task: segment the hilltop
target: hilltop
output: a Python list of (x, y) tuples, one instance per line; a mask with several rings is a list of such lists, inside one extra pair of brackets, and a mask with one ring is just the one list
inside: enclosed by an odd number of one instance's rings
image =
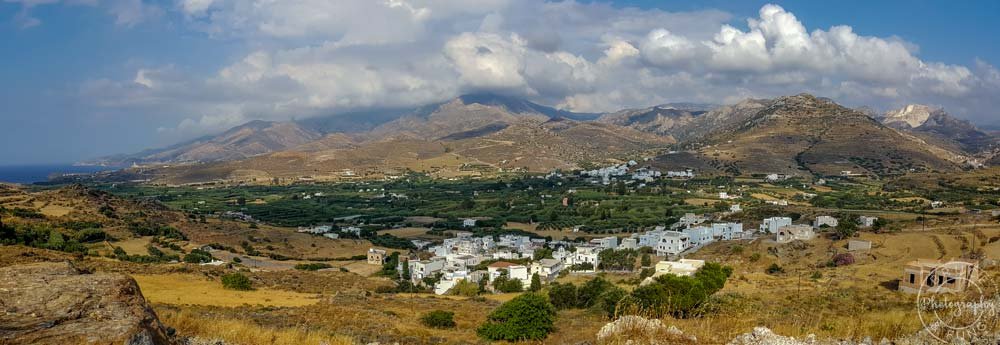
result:
[(955, 118), (942, 109), (918, 104), (911, 104), (896, 110), (887, 112), (881, 119), (882, 123), (888, 126), (908, 132), (946, 148), (962, 151), (970, 154), (974, 154), (996, 148), (1000, 143), (1000, 139), (981, 130), (969, 122)]
[(954, 170), (963, 158), (925, 142), (921, 142), (883, 125), (861, 112), (844, 107), (829, 100), (805, 94), (743, 104), (740, 112), (730, 111), (726, 121), (719, 124), (702, 137), (692, 137), (682, 142), (697, 158), (721, 171), (736, 175), (777, 173), (797, 175), (839, 175), (843, 171), (872, 176), (883, 176), (918, 171)]
[(121, 163), (169, 163), (170, 167), (148, 167), (104, 175), (103, 180), (148, 180), (170, 183), (218, 181), (259, 183), (272, 181), (335, 180), (397, 176), (410, 171), (423, 172), (439, 177), (480, 176), (513, 171), (545, 172), (557, 169), (571, 170), (587, 166), (618, 163), (634, 159), (655, 157), (652, 164), (667, 169), (694, 169), (707, 174), (749, 175), (753, 174), (838, 175), (847, 170), (853, 175), (883, 176), (925, 171), (952, 171), (965, 165), (996, 164), (998, 138), (935, 108), (913, 105), (879, 117), (869, 108), (850, 109), (824, 98), (805, 94), (771, 99), (749, 99), (730, 105), (672, 103), (641, 109), (631, 109), (602, 114), (576, 113), (545, 106), (514, 97), (490, 94), (472, 94), (415, 108), (375, 111), (289, 122), (252, 122), (214, 136), (167, 148), (107, 159)]

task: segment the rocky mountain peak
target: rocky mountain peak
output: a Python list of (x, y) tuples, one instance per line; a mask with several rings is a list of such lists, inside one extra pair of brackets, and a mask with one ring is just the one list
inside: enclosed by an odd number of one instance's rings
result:
[(932, 115), (941, 111), (940, 108), (917, 104), (910, 104), (898, 109), (887, 112), (883, 119), (883, 124), (899, 127), (916, 128), (925, 124)]

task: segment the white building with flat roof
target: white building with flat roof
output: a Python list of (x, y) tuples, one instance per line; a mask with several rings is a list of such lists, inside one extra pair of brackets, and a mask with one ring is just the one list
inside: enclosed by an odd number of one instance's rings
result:
[(737, 223), (730, 222), (726, 223), (713, 223), (712, 228), (713, 236), (720, 239), (725, 240), (730, 240), (742, 238), (743, 234), (743, 228), (742, 223)]
[(838, 224), (838, 219), (834, 217), (830, 216), (822, 215), (824, 216), (817, 216), (814, 220), (813, 227), (820, 228), (824, 226), (829, 227), (836, 227)]
[(690, 246), (688, 235), (682, 232), (674, 231), (664, 231), (655, 249), (658, 256), (676, 255), (682, 252)]
[(777, 233), (778, 229), (783, 226), (792, 225), (792, 219), (788, 217), (771, 217), (763, 220), (760, 226), (760, 231), (767, 233)]
[(655, 266), (655, 272), (653, 277), (659, 276), (665, 274), (672, 274), (680, 276), (692, 276), (699, 269), (705, 265), (705, 260), (681, 259), (677, 261), (660, 261)]
[(776, 242), (781, 243), (788, 243), (796, 240), (807, 241), (812, 239), (816, 236), (812, 226), (806, 225), (787, 225), (779, 228), (775, 238)]
[(705, 245), (714, 241), (713, 230), (711, 227), (703, 226), (695, 226), (681, 231), (688, 236), (690, 245), (693, 246), (700, 246)]
[(872, 227), (878, 219), (878, 217), (866, 216), (860, 216), (858, 220), (859, 226), (864, 227)]

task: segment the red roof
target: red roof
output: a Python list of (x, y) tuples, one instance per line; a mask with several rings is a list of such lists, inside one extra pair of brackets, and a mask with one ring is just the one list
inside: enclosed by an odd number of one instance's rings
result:
[(517, 265), (513, 263), (500, 261), (501, 262), (496, 262), (489, 265), (488, 267), (499, 268), (506, 268), (512, 266), (513, 266)]

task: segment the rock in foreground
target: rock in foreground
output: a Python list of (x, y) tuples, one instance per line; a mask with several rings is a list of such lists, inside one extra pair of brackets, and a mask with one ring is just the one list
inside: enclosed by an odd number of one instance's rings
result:
[(120, 274), (82, 274), (68, 263), (34, 263), (0, 268), (0, 344), (109, 344), (148, 345), (173, 344), (156, 315), (146, 302), (136, 282), (130, 277)]

